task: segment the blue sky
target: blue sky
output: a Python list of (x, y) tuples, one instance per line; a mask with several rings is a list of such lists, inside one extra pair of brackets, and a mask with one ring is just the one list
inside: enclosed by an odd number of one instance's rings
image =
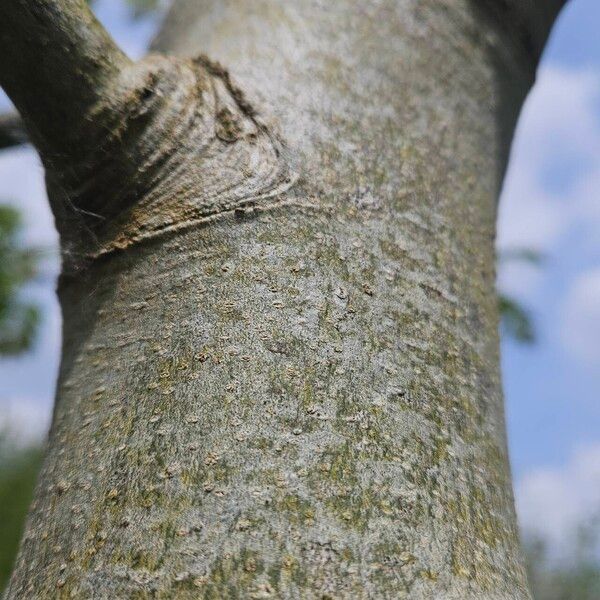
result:
[[(533, 313), (538, 336), (536, 344), (526, 348), (506, 339), (503, 343), (503, 368), (510, 446), (519, 514), (523, 526), (543, 533), (557, 547), (573, 523), (600, 508), (600, 35), (600, 3), (596, 0), (571, 0), (555, 29), (540, 66), (537, 83), (527, 101), (520, 120), (500, 205), (498, 248), (534, 248), (546, 257), (541, 267), (515, 264), (500, 265), (498, 288), (520, 299)], [(50, 413), (60, 340), (60, 317), (53, 289), (58, 262), (51, 250), (42, 279), (27, 289), (27, 295), (36, 298), (46, 311), (41, 335), (33, 351), (23, 358), (0, 360), (0, 403), (5, 420), (12, 420), (24, 441), (42, 436)], [(0, 199), (23, 208), (26, 220), (25, 241), (53, 249), (57, 241), (44, 193), (42, 169), (32, 149), (0, 152)], [(141, 56), (155, 26), (151, 19), (133, 22), (119, 0), (102, 0), (96, 4), (98, 15), (128, 53), (134, 57)], [(0, 96), (0, 110), (9, 104)]]
[(499, 288), (517, 297), (532, 310), (538, 334), (536, 345), (523, 347), (510, 340), (503, 340), (503, 369), (511, 455), (519, 513), (522, 525), (545, 533), (557, 546), (574, 522), (600, 509), (600, 36), (600, 4), (595, 0), (573, 0), (565, 9), (551, 37), (539, 69), (537, 82), (523, 109), (511, 155), (511, 161), (500, 204), (498, 247), (533, 247), (546, 256), (542, 267), (511, 265), (499, 268)]

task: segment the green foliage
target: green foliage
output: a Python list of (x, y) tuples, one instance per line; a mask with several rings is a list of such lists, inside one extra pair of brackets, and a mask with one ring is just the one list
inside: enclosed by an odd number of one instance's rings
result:
[(4, 587), (10, 574), (21, 535), (25, 517), (32, 498), (34, 485), (41, 462), (41, 450), (37, 448), (30, 448), (23, 450), (14, 450), (6, 440), (6, 434), (0, 433), (0, 590)]
[[(34, 305), (21, 301), (20, 290), (23, 284), (35, 277), (39, 253), (34, 250), (22, 249), (19, 244), (19, 236), (22, 224), (18, 211), (10, 207), (0, 205), (0, 355), (14, 355), (25, 350), (30, 346), (36, 332), (39, 319), (38, 309)], [(31, 499), (34, 483), (41, 459), (41, 451), (37, 449), (15, 450), (9, 441), (7, 431), (0, 431), (0, 589), (5, 584), (10, 572), (19, 541), (24, 520)]]
[(146, 15), (155, 11), (159, 8), (161, 4), (160, 0), (127, 0), (127, 2), (131, 7), (134, 18), (138, 18)]
[(524, 262), (536, 266), (542, 265), (545, 260), (545, 256), (541, 253), (535, 250), (526, 248), (518, 248), (506, 250), (500, 255), (500, 260), (504, 262), (511, 261), (515, 261)]
[[(501, 319), (501, 329), (504, 334), (524, 344), (529, 344), (535, 342), (535, 332), (532, 319), (530, 313), (516, 300), (506, 295), (500, 294), (498, 300)], [(537, 266), (541, 265), (544, 260), (544, 256), (535, 250), (521, 248), (504, 251), (498, 258), (500, 263), (513, 262), (522, 262)]]
[(32, 304), (23, 302), (20, 297), (19, 292), (22, 285), (35, 277), (38, 251), (19, 248), (18, 238), (21, 228), (21, 222), (19, 212), (9, 206), (0, 206), (0, 355), (12, 355), (17, 354), (29, 348), (36, 332), (39, 319), (39, 310)]
[(498, 299), (501, 318), (501, 326), (503, 333), (522, 343), (531, 343), (535, 340), (535, 336), (531, 319), (529, 314), (516, 300), (504, 295), (500, 295)]
[(574, 535), (574, 549), (573, 556), (560, 562), (548, 560), (547, 547), (543, 540), (537, 537), (530, 537), (525, 544), (525, 550), (529, 580), (535, 600), (600, 600), (600, 558), (598, 554), (598, 543), (600, 536), (600, 518), (596, 517), (576, 528)]

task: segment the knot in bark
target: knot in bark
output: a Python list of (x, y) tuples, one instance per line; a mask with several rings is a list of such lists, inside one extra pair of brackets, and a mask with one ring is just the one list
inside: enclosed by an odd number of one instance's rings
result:
[(65, 272), (78, 271), (92, 258), (127, 248), (140, 241), (214, 218), (219, 215), (275, 197), (290, 186), (294, 180), (282, 140), (266, 126), (239, 88), (234, 85), (225, 69), (203, 56), (188, 60), (154, 55), (124, 69), (104, 98), (87, 114), (73, 157), (44, 157), (51, 202), (61, 237)]

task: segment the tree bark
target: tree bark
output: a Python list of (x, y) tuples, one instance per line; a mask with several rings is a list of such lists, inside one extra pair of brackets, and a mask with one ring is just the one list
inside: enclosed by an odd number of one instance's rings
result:
[(152, 49), (172, 57), (151, 56), (137, 65), (125, 64), (89, 110), (104, 123), (102, 138), (69, 173), (46, 160), (49, 189), (64, 249), (64, 270), (59, 290), (64, 320), (63, 353), (54, 418), (44, 465), (7, 598), (529, 598), (520, 556), (507, 455), (499, 367), (493, 247), (497, 196), (516, 115), (531, 83), (543, 42), (561, 3), (457, 0), (295, 1), (177, 1)]

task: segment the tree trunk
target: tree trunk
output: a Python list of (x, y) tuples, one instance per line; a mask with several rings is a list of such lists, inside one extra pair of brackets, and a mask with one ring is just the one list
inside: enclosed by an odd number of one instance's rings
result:
[(63, 357), (47, 454), (7, 598), (445, 598), (529, 599), (520, 553), (507, 456), (500, 380), (494, 266), (496, 200), (515, 118), (531, 82), (540, 50), (559, 3), (458, 0), (295, 0), (177, 1), (153, 47), (157, 51), (195, 59), (152, 57), (124, 69), (113, 97), (89, 113), (107, 130), (89, 136), (89, 118), (77, 134), (87, 160), (67, 164), (41, 149), (65, 258), (59, 292), (64, 316)]

